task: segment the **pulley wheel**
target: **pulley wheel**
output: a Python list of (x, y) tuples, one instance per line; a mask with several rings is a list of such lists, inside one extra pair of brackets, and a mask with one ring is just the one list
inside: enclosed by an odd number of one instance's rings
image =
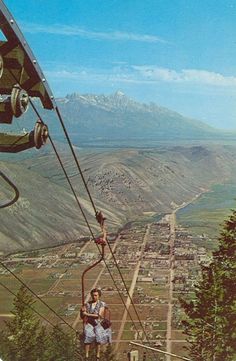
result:
[(4, 68), (3, 59), (2, 55), (0, 53), (0, 79), (2, 77)]
[(38, 149), (40, 149), (46, 142), (48, 138), (49, 132), (48, 134), (48, 129), (47, 125), (44, 124), (38, 121), (37, 121), (35, 125), (34, 132), (34, 139), (35, 147)]
[(11, 95), (11, 106), (13, 114), (15, 117), (19, 117), (28, 109), (29, 99), (28, 93), (17, 84), (13, 86), (13, 87)]

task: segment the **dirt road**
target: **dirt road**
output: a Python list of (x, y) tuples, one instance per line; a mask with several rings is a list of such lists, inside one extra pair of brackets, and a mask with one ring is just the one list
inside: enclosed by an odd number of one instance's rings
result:
[[(204, 190), (204, 191), (194, 196), (190, 201), (186, 202), (185, 202), (175, 209), (172, 213), (165, 216), (165, 218), (170, 225), (170, 244), (169, 242), (170, 247), (169, 270), (169, 299), (168, 304), (167, 323), (166, 344), (167, 352), (171, 353), (172, 345), (172, 341), (173, 341), (171, 337), (172, 331), (172, 322), (173, 300), (173, 284), (172, 280), (174, 279), (174, 264), (175, 258), (174, 251), (175, 241), (176, 233), (175, 235), (176, 225), (176, 212), (190, 204), (198, 198), (204, 193), (208, 190)], [(171, 361), (171, 356), (166, 356), (166, 361)]]
[(126, 304), (126, 308), (125, 308), (121, 322), (121, 325), (118, 334), (115, 347), (115, 352), (117, 352), (119, 345), (123, 332), (125, 324), (127, 317), (128, 312), (126, 311), (129, 309), (133, 295), (138, 276), (142, 259), (142, 258), (145, 248), (147, 242), (150, 229), (150, 224), (148, 224), (146, 230), (143, 240), (139, 260), (135, 269), (135, 270), (131, 284), (129, 291), (129, 293), (130, 297), (127, 297)]
[[(169, 276), (169, 299), (168, 303), (167, 324), (166, 343), (167, 345), (167, 352), (171, 353), (171, 346), (172, 318), (173, 298), (173, 283), (172, 281), (174, 277), (174, 250), (175, 234), (175, 230), (176, 216), (174, 211), (173, 213), (168, 216), (168, 220), (170, 225), (170, 243), (169, 241), (170, 249), (170, 254), (169, 265), (170, 269)], [(171, 361), (171, 356), (167, 355), (166, 357), (166, 361)]]

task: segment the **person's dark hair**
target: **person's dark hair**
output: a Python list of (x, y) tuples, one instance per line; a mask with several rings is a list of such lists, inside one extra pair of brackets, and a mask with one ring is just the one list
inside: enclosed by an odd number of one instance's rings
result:
[(99, 296), (100, 297), (101, 297), (101, 293), (102, 294), (100, 289), (96, 288), (94, 288), (94, 290), (93, 288), (90, 292), (91, 297), (93, 293), (97, 292)]

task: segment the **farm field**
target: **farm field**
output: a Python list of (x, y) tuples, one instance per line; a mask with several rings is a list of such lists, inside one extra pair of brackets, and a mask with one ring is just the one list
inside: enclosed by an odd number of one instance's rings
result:
[(219, 234), (221, 226), (223, 222), (222, 220), (226, 219), (231, 214), (231, 210), (236, 208), (236, 184), (232, 183), (225, 183), (212, 186), (209, 192), (203, 194), (195, 201), (184, 208), (177, 211), (177, 223), (188, 229), (191, 234), (198, 235), (205, 233), (209, 238), (209, 242), (202, 244), (211, 249), (215, 247), (217, 238)]

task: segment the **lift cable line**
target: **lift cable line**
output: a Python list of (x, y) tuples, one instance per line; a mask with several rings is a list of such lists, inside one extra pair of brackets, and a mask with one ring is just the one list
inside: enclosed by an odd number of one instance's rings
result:
[[(121, 272), (119, 266), (117, 262), (114, 254), (108, 241), (107, 239), (105, 243), (109, 244), (109, 248), (112, 255), (121, 278), (128, 296), (131, 301), (133, 307), (137, 316), (139, 323), (142, 329), (147, 341), (148, 341), (150, 345), (151, 343), (144, 327), (136, 309), (136, 307), (134, 303), (133, 302), (132, 297), (131, 297), (125, 281)], [(112, 279), (117, 290), (124, 306), (137, 332), (139, 331), (136, 326), (130, 314), (129, 309), (126, 305), (120, 293), (113, 276), (104, 258), (103, 260), (104, 262)], [(93, 238), (101, 255), (102, 255), (102, 252), (99, 247), (94, 238)]]
[[(84, 218), (87, 226), (91, 234), (93, 233), (87, 219), (80, 202), (68, 175), (62, 161), (60, 156), (56, 148), (55, 144), (52, 139), (50, 135), (49, 134), (49, 139), (57, 158), (63, 171), (68, 183), (69, 183), (71, 190), (75, 198), (76, 202), (77, 203)], [(33, 109), (37, 115), (41, 123), (44, 124), (44, 123), (38, 111), (32, 101), (30, 99), (30, 103)]]
[[(66, 178), (68, 182), (73, 193), (77, 203), (84, 218), (88, 228), (92, 236), (93, 240), (95, 240), (95, 237), (91, 228), (88, 222), (87, 218), (79, 201), (72, 184), (66, 171), (59, 154), (52, 139), (49, 134), (49, 139), (51, 143), (58, 160), (62, 168)], [(135, 328), (137, 332), (138, 330), (136, 324), (135, 324), (129, 311), (126, 306), (126, 305), (118, 288), (117, 287), (115, 280), (107, 264), (104, 259), (104, 262), (112, 279), (114, 284), (123, 303)], [(38, 116), (40, 121), (41, 121), (43, 125), (44, 123), (39, 113), (30, 98), (30, 103), (37, 116)], [(98, 246), (99, 252), (100, 250)]]
[[(107, 241), (108, 246), (111, 253), (116, 266), (120, 276), (122, 280), (125, 287), (125, 289), (130, 300), (135, 312), (140, 324), (142, 324), (142, 322), (140, 318), (135, 305), (131, 296), (130, 295), (129, 291), (126, 284), (123, 276), (113, 251), (112, 250), (110, 243)], [(147, 339), (148, 339), (148, 337), (145, 330), (144, 329), (144, 333)]]
[[(79, 171), (88, 194), (92, 205), (96, 215), (98, 213), (91, 195), (86, 182), (77, 157), (75, 153), (68, 133), (64, 124), (64, 122), (57, 106), (54, 108), (57, 114), (64, 132), (66, 138), (71, 150)], [(54, 143), (49, 134), (49, 138), (56, 155), (59, 162), (62, 168), (66, 178), (69, 184), (77, 202), (79, 206), (81, 212), (84, 218), (88, 228), (92, 236), (93, 240), (95, 240), (95, 237), (90, 226), (80, 203), (72, 185), (70, 180), (64, 167), (60, 157), (57, 151)], [(117, 262), (114, 254), (108, 241), (107, 242), (108, 245), (116, 266), (123, 282), (128, 296), (129, 297), (134, 308), (139, 321), (141, 323), (138, 313), (133, 302), (132, 298), (129, 293), (127, 286), (124, 279)], [(42, 119), (38, 111), (33, 103), (31, 99), (29, 99), (29, 101), (32, 107), (39, 119), (42, 124), (45, 124)], [(15, 76), (15, 75), (11, 72), (12, 76), (16, 77)], [(98, 246), (99, 252), (100, 250)]]
[[(133, 325), (137, 332), (139, 331), (131, 315), (129, 310), (126, 305), (126, 304), (118, 287), (116, 283), (116, 280), (115, 280), (105, 259), (103, 259), (103, 261), (106, 267), (113, 282), (119, 295), (124, 307), (125, 307), (126, 310), (128, 314)], [(100, 248), (99, 251), (101, 251)]]
[[(126, 292), (130, 300), (135, 312), (137, 317), (145, 336), (147, 341), (150, 343), (149, 338), (144, 327), (143, 328), (142, 322), (137, 311), (134, 303), (130, 294), (123, 276), (116, 259), (109, 242), (106, 236), (106, 232), (104, 224), (105, 219), (100, 211), (100, 214), (96, 217), (101, 226), (101, 229), (103, 233), (106, 238), (106, 243), (108, 244), (110, 252), (112, 256), (115, 263), (115, 265), (118, 271), (122, 281), (125, 287)], [(125, 304), (126, 311), (127, 309), (128, 311), (128, 306), (127, 308)]]
[[(58, 152), (57, 151), (55, 145), (50, 136), (49, 137), (50, 141), (52, 145), (53, 149), (62, 168), (66, 178), (75, 197), (76, 201), (78, 205), (89, 230), (92, 236), (93, 240), (95, 240), (95, 237), (85, 214), (76, 194), (68, 175), (63, 164)], [(124, 279), (117, 262), (114, 254), (108, 241), (107, 242), (116, 266), (123, 282), (128, 296), (130, 299), (133, 306), (139, 322), (147, 340), (148, 340), (148, 337), (140, 319), (138, 313), (131, 297)], [(116, 282), (105, 260), (104, 262), (112, 279), (115, 286), (118, 292), (124, 306), (137, 332), (138, 332), (137, 326), (134, 322), (128, 309), (116, 284)], [(39, 299), (54, 313), (64, 322), (71, 328), (76, 332), (78, 332), (70, 325), (48, 305), (38, 296), (26, 285), (27, 288)], [(39, 113), (30, 98), (30, 103), (37, 116), (39, 117), (40, 122), (44, 123)], [(8, 269), (10, 273), (14, 273)], [(99, 251), (101, 252), (100, 248), (98, 247)], [(68, 137), (69, 139), (68, 133), (66, 133)], [(97, 214), (95, 206), (94, 208)], [(20, 282), (22, 280), (18, 279)], [(90, 195), (92, 200), (91, 193)], [(64, 123), (63, 126), (65, 128)]]
[(74, 150), (69, 136), (65, 126), (60, 112), (57, 106), (56, 105), (55, 110), (56, 112), (62, 127), (68, 143), (72, 153), (78, 169), (82, 179), (83, 183), (85, 187), (91, 203), (95, 213), (95, 215), (97, 214), (97, 210), (96, 208), (90, 192), (88, 186), (86, 182), (82, 171), (77, 157)]
[[(74, 195), (77, 202), (84, 218), (91, 235), (93, 240), (95, 241), (96, 239), (90, 226), (86, 216), (84, 212), (76, 194), (73, 186), (66, 171), (59, 154), (56, 149), (54, 142), (53, 142), (51, 137), (49, 136), (50, 141), (55, 152), (58, 160), (62, 168), (66, 178)], [(138, 330), (136, 326), (124, 301), (117, 286), (114, 278), (105, 260), (106, 259), (103, 260), (116, 288), (129, 316), (132, 321), (134, 326), (136, 329), (137, 332)], [(127, 286), (119, 268), (117, 261), (115, 260), (116, 268), (117, 266), (118, 268), (119, 274), (121, 275), (126, 291), (128, 295), (131, 300), (132, 304), (135, 309), (136, 314), (141, 325), (142, 326), (141, 322), (134, 304), (133, 305), (132, 299), (129, 294), (129, 292)], [(40, 120), (43, 124), (45, 124), (44, 123), (38, 111), (32, 101), (30, 99), (30, 103), (33, 109)], [(107, 240), (107, 244), (109, 245), (109, 249), (112, 251), (110, 244), (109, 244)], [(101, 252), (101, 251), (97, 244), (96, 244), (98, 248), (99, 252)], [(115, 258), (114, 254), (112, 253), (113, 258), (115, 259)], [(143, 330), (145, 334), (145, 330), (143, 329)]]
[[(149, 344), (151, 344), (151, 342), (144, 327), (137, 311), (136, 307), (130, 294), (125, 281), (123, 277), (122, 273), (115, 257), (114, 252), (113, 252), (111, 247), (108, 241), (107, 242), (107, 243), (109, 247), (111, 253), (116, 266), (123, 283), (125, 287), (125, 289), (133, 307), (136, 315), (138, 319), (139, 323), (140, 324), (147, 341), (148, 341)], [(126, 310), (127, 310), (126, 304), (125, 306)]]
[(172, 356), (179, 359), (187, 361), (194, 361), (190, 359), (185, 357), (181, 356), (171, 353), (158, 349), (144, 345), (131, 341), (130, 344), (138, 346), (144, 348), (148, 349), (154, 352), (161, 353), (167, 355)]
[[(56, 149), (54, 142), (53, 142), (51, 137), (49, 136), (50, 141), (55, 152), (58, 160), (62, 168), (66, 178), (74, 195), (81, 212), (84, 218), (91, 235), (93, 240), (96, 241), (96, 239), (90, 226), (86, 216), (79, 201), (73, 186), (66, 171), (59, 154)], [(104, 262), (111, 278), (116, 288), (122, 302), (137, 332), (138, 332), (137, 326), (136, 325), (133, 320), (128, 308), (127, 308), (124, 300), (123, 299), (118, 287), (117, 288), (116, 282), (109, 268), (107, 263), (104, 258)], [(33, 109), (38, 117), (42, 123), (44, 123), (38, 111), (31, 100), (30, 99), (30, 103)], [(97, 244), (96, 245), (98, 249), (100, 253), (101, 251)], [(127, 287), (125, 283), (125, 287), (127, 291)], [(144, 332), (145, 334), (145, 330), (143, 330)], [(140, 319), (139, 322), (141, 323)], [(110, 249), (110, 244), (109, 247)], [(124, 278), (123, 281), (124, 283)], [(141, 326), (142, 328), (142, 323)]]
[[(81, 176), (86, 187), (88, 193), (95, 212), (95, 214), (97, 214), (97, 210), (96, 208), (90, 192), (88, 188), (82, 171), (75, 153), (71, 142), (67, 131), (60, 113), (58, 109), (58, 107), (55, 108), (62, 126), (68, 142), (79, 169)], [(118, 271), (126, 290), (127, 294), (131, 301), (131, 302), (140, 323), (141, 325), (142, 323), (139, 316), (131, 296), (130, 297), (129, 291), (126, 284), (116, 259), (109, 242), (106, 240)], [(73, 193), (76, 199), (79, 200), (78, 199), (76, 195), (73, 187), (62, 163), (59, 155), (56, 150), (54, 143), (53, 144), (52, 140), (50, 136), (50, 142), (51, 142), (58, 159), (61, 165), (65, 175), (71, 187)], [(79, 206), (83, 216), (85, 220), (92, 237), (94, 241), (96, 240), (91, 228), (89, 224), (86, 216), (82, 209), (81, 205), (78, 200)], [(42, 121), (41, 117), (31, 100), (30, 102), (37, 115), (40, 119)], [(146, 337), (148, 336), (147, 335), (144, 329), (143, 330), (144, 332)], [(99, 252), (101, 252), (100, 248), (98, 246)], [(108, 268), (107, 263), (106, 266)]]
[[(94, 241), (96, 240), (92, 230), (90, 226), (86, 216), (79, 201), (73, 186), (68, 175), (60, 157), (60, 156), (56, 149), (54, 142), (53, 142), (51, 137), (49, 136), (50, 141), (55, 152), (58, 160), (62, 168), (66, 178), (74, 195), (77, 202), (84, 218), (92, 237)], [(43, 121), (39, 113), (33, 103), (30, 100), (31, 105), (39, 118), (42, 123)], [(106, 266), (115, 286), (116, 286), (116, 283), (105, 260), (106, 259), (103, 260)], [(126, 307), (125, 303), (120, 293), (118, 288), (117, 290), (123, 302), (125, 307)], [(96, 242), (95, 243), (100, 253), (101, 251)], [(130, 313), (129, 314), (129, 315), (132, 321), (132, 319)], [(111, 249), (110, 243), (109, 245), (109, 249)], [(127, 308), (125, 309), (129, 312)], [(125, 284), (126, 290), (127, 288)], [(135, 323), (134, 326), (136, 326)], [(113, 256), (114, 258), (114, 253)]]
[[(127, 295), (130, 300), (141, 327), (146, 338), (150, 344), (149, 338), (144, 327), (140, 318), (138, 312), (130, 294), (127, 286), (116, 259), (109, 242), (106, 240), (108, 245), (117, 269), (124, 285)], [(125, 303), (120, 293), (113, 276), (105, 260), (103, 260), (117, 290), (124, 306), (137, 332), (138, 332), (137, 327), (132, 318), (128, 308)], [(60, 121), (66, 136), (68, 142), (71, 147), (71, 149), (78, 164), (79, 169), (81, 174), (83, 178), (82, 178), (87, 189), (87, 185), (83, 175), (83, 173), (80, 167), (76, 156), (71, 142), (60, 113), (58, 113), (60, 116)], [(73, 193), (76, 199), (78, 199), (64, 167), (55, 146), (52, 141), (50, 136), (50, 140), (56, 153), (58, 159), (62, 167), (67, 179), (68, 180)], [(86, 216), (78, 200), (79, 206), (86, 223), (93, 239), (100, 253), (102, 252), (96, 242), (96, 239), (90, 226)], [(93, 199), (88, 189), (88, 192), (96, 215), (98, 214)], [(41, 117), (31, 100), (31, 103), (32, 106), (40, 120), (42, 121)]]
[[(76, 201), (78, 205), (89, 230), (94, 241), (96, 240), (92, 230), (85, 214), (80, 203), (68, 176), (64, 166), (54, 144), (50, 135), (49, 138), (56, 155), (65, 175), (68, 182), (75, 197)], [(139, 322), (147, 340), (149, 339), (147, 334), (143, 326), (131, 296), (130, 297), (129, 291), (126, 284), (117, 262), (115, 258), (113, 251), (112, 256), (115, 262), (117, 268), (125, 287), (128, 296), (133, 306)], [(72, 151), (77, 161), (80, 172), (83, 175), (82, 171), (80, 167), (73, 148), (68, 134), (61, 116), (60, 117), (61, 123), (65, 132), (67, 140), (69, 139), (68, 143), (71, 145)], [(36, 108), (30, 98), (29, 101), (32, 107), (39, 119), (42, 124), (45, 124)], [(138, 330), (122, 297), (119, 292), (120, 297), (131, 320), (136, 330)], [(118, 288), (110, 270), (104, 260), (107, 268), (117, 290)], [(98, 213), (95, 206), (90, 193), (88, 190), (91, 201), (96, 215)], [(56, 312), (55, 311), (49, 306), (52, 312)], [(71, 328), (76, 332), (76, 330), (70, 325)], [(40, 300), (45, 304), (46, 304), (44, 300)], [(85, 185), (86, 183), (84, 177), (83, 178)], [(109, 248), (112, 252), (110, 245), (109, 243)], [(66, 324), (69, 325), (64, 319), (63, 319)], [(101, 252), (100, 248), (98, 247), (99, 251)], [(57, 315), (60, 317), (62, 316)], [(35, 294), (37, 298), (37, 295)]]

